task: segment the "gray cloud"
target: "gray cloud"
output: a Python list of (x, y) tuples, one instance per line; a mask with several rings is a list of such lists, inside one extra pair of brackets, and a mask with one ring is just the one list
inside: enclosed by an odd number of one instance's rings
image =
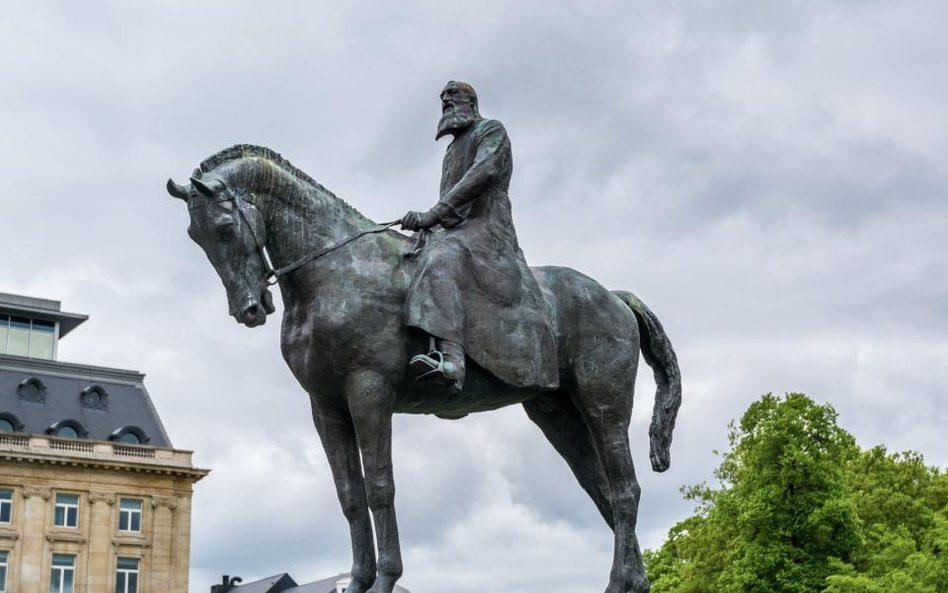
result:
[[(186, 212), (162, 187), (168, 175), (183, 181), (201, 159), (237, 141), (269, 145), (371, 217), (384, 221), (435, 202), (443, 143), (433, 142), (440, 86), (454, 77), (475, 83), (485, 115), (502, 119), (512, 135), (516, 167), (511, 195), (521, 243), (531, 263), (571, 265), (611, 287), (634, 290), (659, 314), (679, 352), (686, 390), (669, 473), (656, 476), (648, 468), (646, 432), (654, 384), (643, 366), (630, 438), (644, 491), (639, 531), (644, 546), (658, 545), (671, 525), (691, 512), (678, 487), (711, 479), (715, 449), (726, 447), (726, 424), (763, 392), (804, 391), (835, 406), (861, 444), (920, 450), (932, 464), (947, 465), (941, 432), (946, 422), (948, 252), (948, 139), (946, 128), (945, 6), (938, 2), (654, 3), (479, 3), (459, 7), (432, 2), (346, 4), (163, 2), (14, 3), (0, 25), (0, 115), (5, 259), (0, 290), (62, 299), (66, 309), (89, 313), (93, 320), (62, 343), (63, 360), (141, 369), (175, 445), (195, 450), (197, 463), (215, 471), (196, 487), (191, 590), (204, 591), (225, 572), (251, 578), (289, 570), (298, 579), (319, 578), (349, 567), (348, 538), (321, 449), (310, 425), (308, 402), (280, 358), (278, 319), (251, 333), (227, 318), (224, 292), (203, 255), (185, 234)], [(610, 533), (565, 466), (519, 408), (449, 423), (422, 416), (396, 418), (395, 458), (406, 587), (419, 591), (573, 592), (604, 584), (611, 556)]]

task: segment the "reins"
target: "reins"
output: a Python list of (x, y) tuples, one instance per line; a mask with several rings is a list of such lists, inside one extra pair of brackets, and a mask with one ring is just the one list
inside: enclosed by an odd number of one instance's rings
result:
[(369, 234), (382, 232), (401, 223), (401, 219), (380, 224), (373, 228), (363, 230), (316, 252), (308, 254), (297, 260), (287, 265), (277, 269), (270, 269), (267, 273), (267, 285), (271, 286), (277, 283), (282, 276), (299, 268), (309, 262), (317, 259), (357, 239)]
[[(346, 238), (316, 252), (308, 254), (285, 266), (275, 269), (271, 265), (264, 248), (264, 242), (258, 238), (256, 228), (251, 222), (245, 213), (239, 195), (235, 194), (231, 197), (217, 201), (232, 201), (241, 219), (249, 228), (266, 271), (265, 277), (267, 286), (274, 286), (281, 277), (301, 267), (307, 263), (317, 259), (357, 239), (369, 234), (378, 233), (386, 230), (401, 223), (401, 219), (379, 224), (372, 228), (362, 230)], [(195, 209), (205, 206), (189, 206), (189, 208)], [(251, 200), (245, 200), (252, 204)]]

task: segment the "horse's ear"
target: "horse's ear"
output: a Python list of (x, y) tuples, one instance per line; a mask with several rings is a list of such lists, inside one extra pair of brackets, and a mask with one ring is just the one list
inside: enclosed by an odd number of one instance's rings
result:
[(168, 193), (172, 196), (183, 200), (187, 201), (189, 192), (187, 187), (177, 184), (173, 179), (169, 178), (166, 185)]
[(211, 179), (206, 182), (192, 177), (189, 179), (196, 189), (203, 194), (209, 197), (214, 197), (220, 190), (224, 188), (223, 182), (218, 179)]

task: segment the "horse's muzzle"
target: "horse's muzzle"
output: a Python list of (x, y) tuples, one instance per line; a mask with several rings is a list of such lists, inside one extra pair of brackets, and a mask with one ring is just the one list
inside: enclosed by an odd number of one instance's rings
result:
[(259, 300), (254, 298), (248, 299), (238, 313), (234, 316), (237, 322), (249, 327), (256, 327), (265, 324), (267, 316), (276, 310), (273, 304), (272, 293), (266, 289), (260, 295)]

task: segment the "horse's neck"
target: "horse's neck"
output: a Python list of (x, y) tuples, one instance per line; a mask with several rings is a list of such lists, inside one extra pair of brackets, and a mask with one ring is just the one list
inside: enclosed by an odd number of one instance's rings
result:
[(284, 173), (275, 178), (272, 185), (266, 192), (268, 196), (265, 208), (265, 219), (267, 231), (267, 247), (274, 265), (278, 268), (290, 264), (307, 255), (318, 252), (364, 229), (371, 227), (373, 223), (326, 190)]

